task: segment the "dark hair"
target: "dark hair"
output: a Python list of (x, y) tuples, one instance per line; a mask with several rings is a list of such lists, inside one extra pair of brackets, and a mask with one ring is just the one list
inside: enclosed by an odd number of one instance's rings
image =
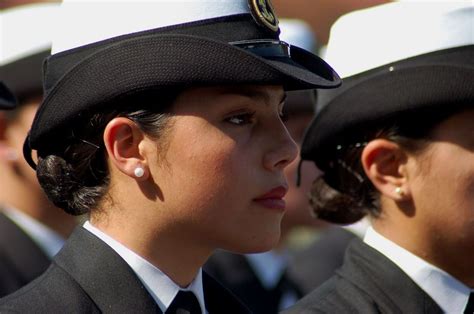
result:
[(64, 209), (67, 213), (75, 215), (85, 214), (98, 205), (107, 193), (110, 178), (106, 160), (106, 154), (102, 138), (105, 127), (109, 121), (118, 116), (125, 117), (135, 122), (140, 129), (149, 136), (157, 140), (160, 139), (160, 145), (166, 144), (166, 130), (170, 120), (169, 108), (176, 97), (178, 93), (171, 93), (164, 95), (159, 93), (149, 92), (115, 101), (103, 108), (111, 108), (112, 104), (115, 109), (106, 109), (92, 113), (85, 114), (75, 123), (73, 128), (65, 132), (64, 143), (53, 152), (38, 152), (37, 178), (48, 197), (57, 207)]
[(356, 222), (368, 214), (375, 217), (380, 215), (379, 193), (365, 174), (361, 161), (362, 152), (366, 144), (372, 140), (379, 138), (386, 139), (396, 143), (408, 152), (415, 153), (424, 149), (430, 142), (430, 138), (433, 128), (452, 114), (445, 112), (417, 114), (412, 118), (406, 118), (402, 120), (393, 119), (380, 122), (376, 125), (364, 127), (364, 131), (358, 130), (353, 131), (353, 135), (344, 139), (340, 139), (339, 144), (334, 147), (331, 152), (326, 152), (327, 166), (322, 177), (317, 178), (313, 183), (310, 198), (310, 203), (316, 216), (321, 219), (340, 224), (347, 224)]

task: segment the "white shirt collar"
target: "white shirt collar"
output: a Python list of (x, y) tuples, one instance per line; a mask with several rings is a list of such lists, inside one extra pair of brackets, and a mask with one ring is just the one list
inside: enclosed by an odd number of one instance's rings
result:
[(268, 252), (253, 254), (249, 254), (245, 255), (245, 256), (251, 267), (262, 284), (266, 289), (271, 289), (275, 287), (278, 283), (286, 268), (288, 263), (288, 254), (280, 254), (273, 251), (268, 251)]
[(64, 245), (65, 239), (55, 231), (42, 223), (17, 209), (10, 207), (3, 207), (3, 213), (10, 219), (30, 237), (51, 260)]
[(432, 265), (379, 234), (370, 226), (364, 238), (364, 242), (386, 256), (400, 268), (422, 289), (438, 304), (445, 313), (463, 313), (469, 297), (470, 289), (465, 285), (444, 271)]
[(83, 227), (95, 235), (107, 244), (122, 257), (125, 261), (133, 270), (160, 308), (163, 313), (165, 312), (179, 291), (179, 290), (188, 290), (193, 292), (196, 296), (200, 304), (202, 313), (206, 313), (203, 288), (202, 275), (202, 270), (200, 269), (196, 277), (190, 285), (184, 289), (182, 289), (176, 284), (165, 274), (159, 269), (140, 256), (106, 234), (92, 225), (89, 221), (85, 221)]

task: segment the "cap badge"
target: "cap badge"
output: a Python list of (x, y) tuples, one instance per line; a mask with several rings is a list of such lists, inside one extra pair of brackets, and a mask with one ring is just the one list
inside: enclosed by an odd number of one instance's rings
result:
[(252, 14), (257, 23), (266, 27), (270, 29), (275, 32), (277, 32), (279, 27), (279, 22), (277, 17), (274, 11), (270, 0), (249, 0), (249, 4), (251, 9)]

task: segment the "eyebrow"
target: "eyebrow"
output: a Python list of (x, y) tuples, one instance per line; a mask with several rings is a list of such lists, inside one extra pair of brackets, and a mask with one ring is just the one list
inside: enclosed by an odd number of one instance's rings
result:
[[(239, 89), (236, 91), (237, 93), (245, 96), (250, 98), (254, 98), (261, 99), (268, 106), (271, 102), (271, 98), (270, 93), (261, 91), (262, 90), (257, 90), (250, 88), (244, 88), (246, 87)], [(285, 91), (282, 94), (279, 104), (281, 104), (285, 102), (287, 98), (287, 95)]]

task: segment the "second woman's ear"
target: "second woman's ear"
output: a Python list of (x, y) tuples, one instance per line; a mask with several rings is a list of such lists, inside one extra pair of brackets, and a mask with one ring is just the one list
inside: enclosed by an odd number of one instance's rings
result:
[(140, 180), (147, 179), (149, 172), (147, 168), (148, 162), (146, 154), (143, 148), (144, 146), (145, 136), (138, 126), (132, 121), (124, 117), (116, 117), (109, 122), (105, 128), (103, 136), (104, 143), (107, 151), (109, 162), (114, 165), (117, 170), (128, 176)]
[(361, 160), (365, 173), (375, 187), (382, 194), (395, 201), (403, 201), (409, 196), (409, 188), (406, 169), (407, 160), (407, 156), (402, 148), (398, 144), (388, 140), (382, 139), (377, 139), (369, 142), (362, 152)]

